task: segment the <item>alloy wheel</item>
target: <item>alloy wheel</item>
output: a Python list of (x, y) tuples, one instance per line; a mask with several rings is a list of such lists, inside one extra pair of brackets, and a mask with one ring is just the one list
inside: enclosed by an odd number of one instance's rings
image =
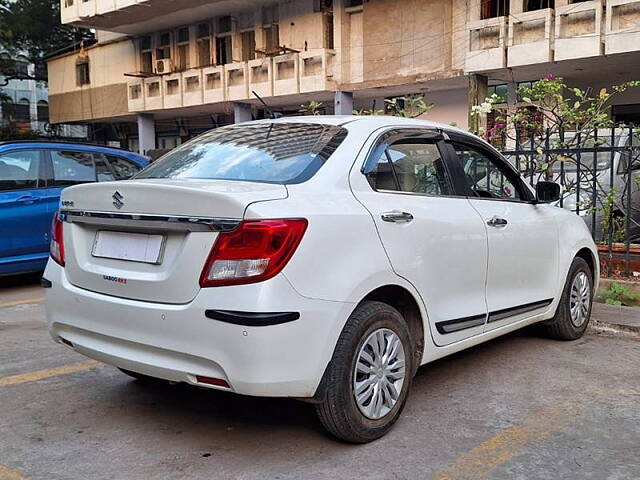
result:
[(590, 306), (591, 287), (586, 273), (580, 270), (574, 278), (571, 288), (570, 295), (570, 312), (572, 324), (577, 328), (581, 327), (585, 322), (587, 320)]
[(357, 406), (363, 415), (372, 420), (377, 420), (388, 414), (398, 402), (405, 379), (405, 349), (399, 336), (390, 329), (382, 328), (371, 333), (363, 343), (358, 353), (353, 378), (353, 392)]

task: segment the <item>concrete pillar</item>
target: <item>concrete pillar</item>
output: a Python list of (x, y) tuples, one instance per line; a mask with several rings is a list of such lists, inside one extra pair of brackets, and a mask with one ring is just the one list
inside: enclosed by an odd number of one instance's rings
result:
[(336, 91), (334, 95), (334, 111), (335, 115), (352, 115), (353, 111), (353, 92), (348, 92)]
[(240, 123), (252, 120), (252, 110), (250, 104), (240, 103), (234, 103), (234, 123)]
[(475, 74), (470, 74), (469, 77), (468, 102), (468, 124), (470, 132), (477, 134), (482, 128), (486, 128), (486, 115), (472, 115), (472, 106), (479, 105), (484, 102), (487, 96), (488, 86), (488, 79), (486, 76)]
[(152, 114), (139, 113), (137, 116), (139, 147), (139, 153), (145, 155), (147, 151), (156, 148), (156, 135), (154, 118)]

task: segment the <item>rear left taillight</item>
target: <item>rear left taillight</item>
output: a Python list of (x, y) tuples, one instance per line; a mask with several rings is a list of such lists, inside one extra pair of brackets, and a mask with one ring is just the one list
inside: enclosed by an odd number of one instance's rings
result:
[(293, 255), (303, 236), (308, 224), (306, 219), (276, 219), (272, 220), (249, 220), (241, 222), (237, 228), (229, 232), (223, 232), (219, 234), (206, 262), (200, 278), (200, 287), (207, 287), (255, 283), (271, 278), (281, 271)]
[(50, 252), (51, 257), (55, 262), (64, 267), (65, 265), (64, 245), (63, 238), (63, 223), (58, 212), (57, 211), (53, 218), (51, 235)]

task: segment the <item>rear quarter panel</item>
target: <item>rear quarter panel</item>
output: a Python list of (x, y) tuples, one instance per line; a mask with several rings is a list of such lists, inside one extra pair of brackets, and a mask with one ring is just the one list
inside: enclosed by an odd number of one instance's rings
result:
[(572, 262), (576, 255), (581, 249), (586, 248), (593, 254), (595, 270), (594, 275), (594, 292), (598, 288), (600, 272), (598, 252), (589, 229), (581, 217), (562, 208), (548, 205), (544, 208), (550, 208), (554, 213), (556, 223), (557, 222), (559, 234), (559, 275), (557, 289), (558, 293), (556, 298), (560, 298)]

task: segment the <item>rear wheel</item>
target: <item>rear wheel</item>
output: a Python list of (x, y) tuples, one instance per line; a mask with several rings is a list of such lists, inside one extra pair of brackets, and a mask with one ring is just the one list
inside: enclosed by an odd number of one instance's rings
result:
[(337, 343), (335, 351), (327, 372), (327, 389), (325, 401), (315, 406), (321, 422), (330, 433), (339, 438), (354, 443), (365, 443), (383, 436), (392, 426), (400, 415), (405, 403), (414, 372), (414, 367), (410, 334), (406, 323), (401, 314), (394, 308), (381, 302), (367, 301), (358, 306), (349, 319)]
[(546, 326), (549, 336), (563, 340), (574, 340), (580, 338), (586, 330), (590, 319), (593, 296), (593, 276), (590, 267), (584, 259), (577, 257), (573, 261), (564, 287), (563, 294), (552, 322)]

